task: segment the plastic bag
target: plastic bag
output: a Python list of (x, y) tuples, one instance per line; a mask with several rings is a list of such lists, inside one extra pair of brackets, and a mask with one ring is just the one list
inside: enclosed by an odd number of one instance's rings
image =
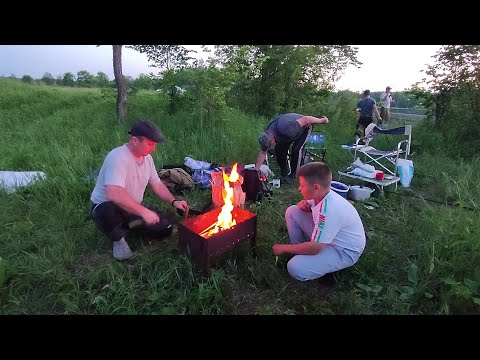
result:
[(0, 189), (4, 189), (8, 194), (14, 193), (17, 188), (29, 185), (29, 184), (41, 179), (46, 179), (46, 174), (41, 171), (0, 171)]
[(402, 186), (406, 188), (410, 187), (412, 179), (413, 179), (414, 171), (414, 167), (413, 162), (412, 160), (402, 159), (398, 159), (397, 162), (397, 172), (400, 179), (400, 182)]

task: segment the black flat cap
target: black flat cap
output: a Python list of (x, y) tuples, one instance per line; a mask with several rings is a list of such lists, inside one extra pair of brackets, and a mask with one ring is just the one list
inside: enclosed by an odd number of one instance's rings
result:
[(157, 143), (161, 143), (165, 141), (165, 138), (161, 132), (154, 123), (148, 120), (143, 121), (139, 121), (134, 123), (129, 133), (133, 136), (142, 136), (147, 138), (152, 141)]

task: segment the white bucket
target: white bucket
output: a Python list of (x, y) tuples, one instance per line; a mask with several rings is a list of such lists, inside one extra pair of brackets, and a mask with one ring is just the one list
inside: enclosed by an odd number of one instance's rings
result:
[(355, 185), (356, 186), (350, 186), (350, 191), (351, 189), (350, 195), (353, 201), (364, 201), (369, 198), (370, 198), (370, 196), (375, 190), (368, 187)]

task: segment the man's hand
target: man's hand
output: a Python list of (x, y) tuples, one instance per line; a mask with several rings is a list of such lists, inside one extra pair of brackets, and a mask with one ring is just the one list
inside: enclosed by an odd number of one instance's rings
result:
[(146, 225), (153, 225), (159, 222), (160, 220), (158, 214), (146, 208), (145, 209), (141, 215)]
[(303, 211), (307, 212), (311, 212), (311, 204), (306, 200), (301, 200), (297, 205), (298, 208)]
[(327, 117), (326, 116), (322, 116), (321, 118), (314, 116), (304, 116), (297, 120), (300, 124), (303, 127), (309, 125), (324, 124), (328, 124), (329, 121)]
[(174, 205), (174, 207), (181, 210), (185, 212), (187, 212), (189, 211), (189, 207), (186, 201), (184, 200), (180, 200), (182, 201), (175, 201), (173, 205)]

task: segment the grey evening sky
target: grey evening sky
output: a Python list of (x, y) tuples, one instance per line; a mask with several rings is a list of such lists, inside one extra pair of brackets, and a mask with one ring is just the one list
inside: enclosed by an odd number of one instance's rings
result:
[[(413, 83), (421, 80), (424, 75), (420, 71), (426, 69), (426, 64), (434, 64), (433, 57), (441, 45), (352, 45), (359, 48), (357, 57), (363, 64), (360, 69), (351, 67), (346, 70), (343, 76), (336, 84), (337, 89), (348, 89), (359, 92), (367, 88), (373, 91), (382, 90), (388, 85), (392, 87), (394, 91), (399, 91), (410, 87)], [(103, 45), (99, 47), (92, 45), (0, 45), (0, 76), (9, 76), (13, 73), (17, 78), (27, 74), (35, 78), (41, 78), (45, 72), (50, 72), (55, 78), (67, 72), (75, 74), (81, 70), (86, 70), (91, 73), (104, 72), (113, 80), (112, 49), (111, 45)], [(124, 47), (122, 56), (123, 62), (123, 74), (135, 77), (142, 73), (158, 72), (150, 67), (146, 56), (136, 51)], [(187, 45), (188, 49), (198, 50), (198, 57), (206, 58), (199, 45)]]

